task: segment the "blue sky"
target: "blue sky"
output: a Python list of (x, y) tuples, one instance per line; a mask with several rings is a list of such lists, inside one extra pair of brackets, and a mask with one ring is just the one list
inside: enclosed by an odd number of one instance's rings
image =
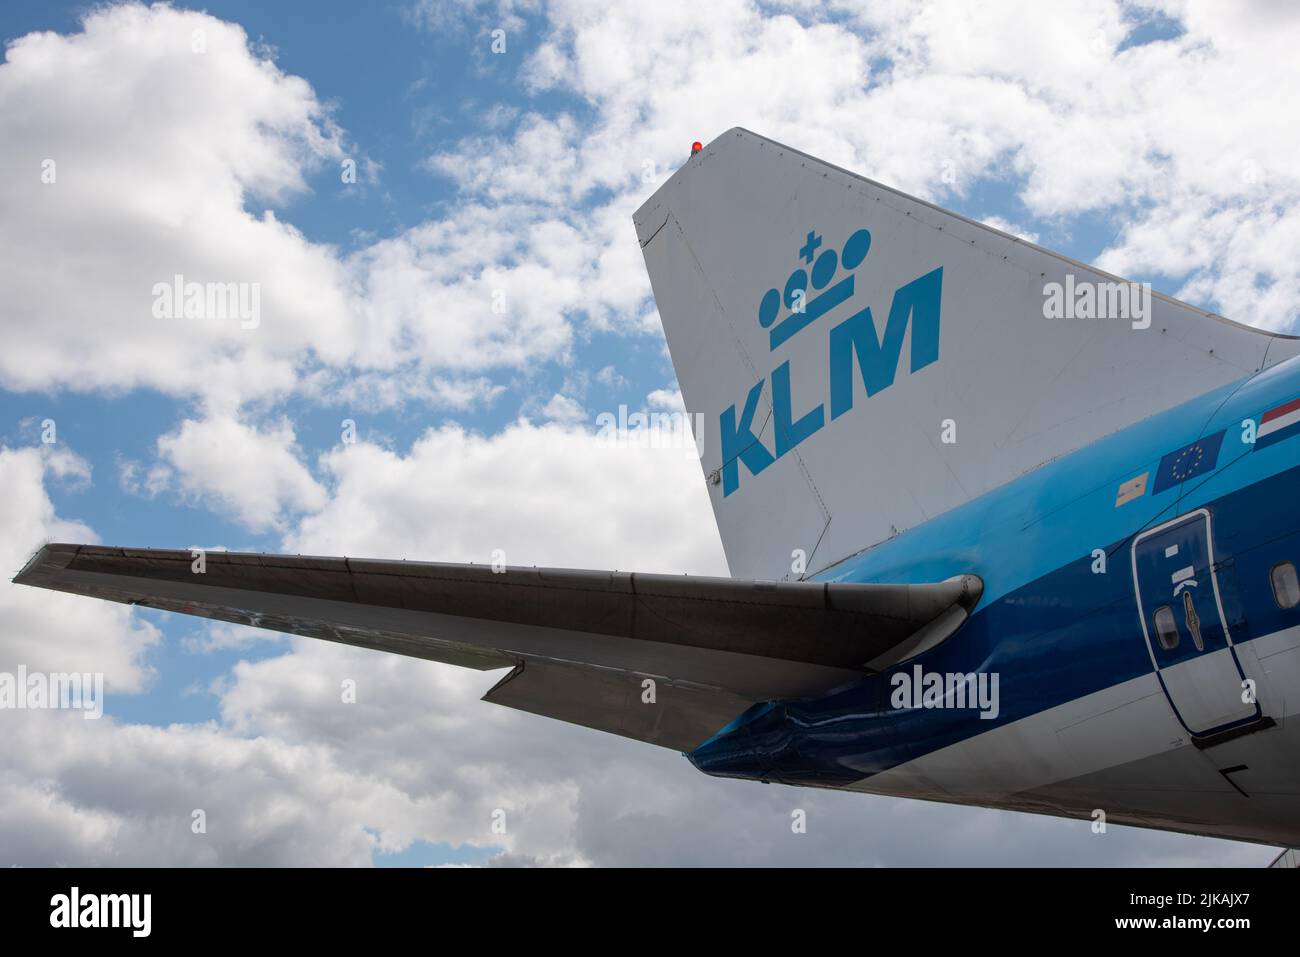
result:
[[(150, 8), (10, 1), (0, 8), (0, 35), (10, 47), (0, 74), (0, 139), (13, 143), (0, 279), (10, 306), (7, 359), (0, 359), (0, 442), (24, 468), (16, 502), (51, 515), (8, 532), (7, 556), (29, 553), (58, 521), (80, 521), (104, 543), (484, 561), (498, 540), (527, 562), (721, 573), (720, 551), (694, 463), (623, 463), (607, 475), (588, 446), (599, 411), (673, 406), (675, 383), (631, 229), (631, 210), (701, 141), (738, 124), (1241, 320), (1284, 329), (1294, 324), (1297, 189), (1287, 163), (1298, 132), (1258, 91), (1294, 88), (1287, 63), (1242, 52), (1261, 35), (1288, 37), (1295, 24), (1226, 19), (1204, 5), (1077, 2), (1048, 22), (1026, 7), (971, 25), (963, 12), (927, 19), (896, 6), (723, 3), (706, 11), (669, 3), (659, 12), (526, 3), (213, 3)], [(237, 770), (258, 760), (307, 761), (338, 788), (372, 788), (373, 820), (344, 802), (296, 829), (282, 862), (467, 863), (507, 852), (545, 863), (637, 860), (636, 840), (596, 832), (583, 815), (607, 796), (594, 761), (567, 769), (559, 752), (522, 756), (506, 747), (482, 777), (529, 808), (553, 802), (544, 837), (508, 846), (448, 820), (443, 798), (473, 789), (451, 771), (466, 733), (457, 716), (485, 688), (483, 676), (460, 677), (230, 632), (210, 651), (206, 625), (138, 610), (101, 619), (53, 618), (39, 648), (67, 647), (95, 662), (101, 634), (115, 741), (146, 725), (159, 732), (131, 753), (143, 773), (169, 774), (165, 741), (213, 733)], [(241, 340), (222, 330), (206, 345), (139, 328), (135, 287), (116, 278), (138, 268), (147, 279), (186, 270), (264, 282), (275, 323)], [(409, 736), (380, 748), (301, 705), (312, 678), (345, 661), (419, 701), (423, 682), (448, 682), (428, 727), (393, 709), (370, 716)], [(94, 819), (147, 841), (148, 817), (75, 791), (57, 769), (45, 771), (64, 816), (40, 825), (12, 819), (35, 835), (31, 860), (127, 862), (131, 853), (76, 835)], [(1078, 849), (1056, 824), (1034, 824), (1046, 842), (1105, 863), (1254, 859), (1216, 843), (1145, 834), (1132, 848)], [(1013, 826), (976, 811), (973, 826), (943, 810), (936, 819), (988, 840), (955, 843), (966, 861), (1043, 862), (1049, 852), (1005, 844)], [(474, 757), (502, 742), (547, 740), (513, 714), (488, 718)], [(642, 759), (619, 743), (596, 747), (632, 780), (664, 780), (659, 757)], [(166, 46), (205, 29), (222, 74)], [(59, 207), (26, 174), (50, 154), (60, 162)], [(340, 449), (341, 420), (355, 420), (366, 459)], [(508, 290), (509, 322), (490, 311), (488, 291)], [(833, 801), (826, 815), (851, 829), (856, 814)], [(644, 811), (665, 832), (673, 800)], [(243, 861), (235, 839), (213, 851), (223, 863)], [(881, 864), (910, 861), (902, 845), (878, 851)], [(54, 449), (39, 442), (44, 419), (58, 423)], [(358, 161), (358, 183), (339, 180), (345, 159)], [(363, 391), (381, 380), (395, 385), (385, 400)], [(187, 845), (167, 845), (172, 861), (194, 860)], [(460, 399), (437, 399), (431, 384), (462, 390)], [(320, 837), (325, 826), (348, 832), (336, 845)], [(732, 814), (730, 786), (711, 811)], [(425, 510), (393, 505), (399, 488)], [(505, 30), (506, 52), (491, 52), (495, 29)], [(800, 860), (777, 847), (769, 862)]]

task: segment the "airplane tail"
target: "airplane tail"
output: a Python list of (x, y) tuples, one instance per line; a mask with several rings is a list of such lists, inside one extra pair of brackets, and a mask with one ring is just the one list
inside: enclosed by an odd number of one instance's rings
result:
[(686, 407), (703, 415), (702, 462), (731, 574), (738, 577), (787, 579), (807, 576), (1139, 420), (1300, 353), (1300, 339), (1261, 332), (1166, 297), (737, 128), (724, 133), (689, 159), (635, 214), (635, 223)]

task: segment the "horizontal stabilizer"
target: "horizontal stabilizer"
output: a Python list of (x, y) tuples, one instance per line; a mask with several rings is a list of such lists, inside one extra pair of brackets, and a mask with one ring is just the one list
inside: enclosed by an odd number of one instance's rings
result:
[[(980, 580), (970, 575), (925, 585), (758, 582), (683, 576), (411, 562), (216, 552), (203, 553), (201, 565), (192, 552), (49, 543), (26, 564), (15, 582), (485, 670), (512, 666), (516, 670), (486, 695), (489, 701), (674, 747), (699, 732), (701, 741), (751, 702), (819, 693), (862, 676), (896, 650), (906, 655), (920, 632), (927, 646), (958, 627), (980, 596)], [(642, 681), (655, 678), (660, 717), (644, 710)]]
[(755, 702), (724, 691), (658, 683), (647, 689), (641, 682), (631, 681), (625, 673), (533, 661), (522, 662), (484, 696), (485, 701), (683, 751), (690, 751)]

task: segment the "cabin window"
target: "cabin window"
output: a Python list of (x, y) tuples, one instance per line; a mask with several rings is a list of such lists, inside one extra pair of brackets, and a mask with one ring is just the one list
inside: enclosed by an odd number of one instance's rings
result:
[(1295, 565), (1290, 561), (1277, 564), (1271, 571), (1271, 584), (1276, 603), (1282, 609), (1286, 610), (1294, 608), (1300, 603), (1300, 581), (1297, 577), (1297, 571)]
[(1173, 612), (1169, 606), (1162, 606), (1154, 612), (1153, 619), (1158, 642), (1163, 649), (1167, 651), (1173, 650), (1178, 646), (1179, 640), (1178, 627)]

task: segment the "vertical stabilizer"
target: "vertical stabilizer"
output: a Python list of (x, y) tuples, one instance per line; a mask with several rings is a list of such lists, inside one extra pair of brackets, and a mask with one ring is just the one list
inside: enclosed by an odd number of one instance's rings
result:
[(741, 129), (732, 129), (698, 152), (636, 212), (635, 222), (687, 409), (704, 415), (703, 466), (732, 575), (761, 578), (792, 578), (792, 552), (804, 551), (808, 574), (987, 492), (1046, 462), (1155, 413), (1300, 353), (1300, 341), (1233, 323), (908, 196)]

